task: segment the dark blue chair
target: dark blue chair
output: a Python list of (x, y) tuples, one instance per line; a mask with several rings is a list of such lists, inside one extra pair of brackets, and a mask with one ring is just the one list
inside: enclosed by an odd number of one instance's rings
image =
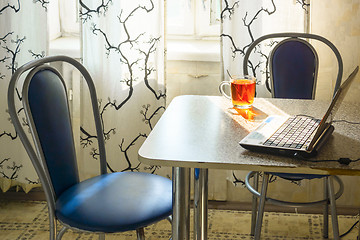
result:
[[(107, 173), (104, 138), (100, 118), (96, 93), (94, 84), (88, 72), (77, 60), (64, 56), (54, 56), (32, 61), (19, 68), (13, 75), (10, 82), (8, 92), (8, 102), (11, 119), (20, 138), (32, 162), (39, 177), (46, 196), (49, 211), (50, 231), (50, 240), (61, 239), (68, 228), (100, 233), (100, 239), (105, 239), (105, 233), (121, 232), (132, 230), (136, 230), (138, 239), (144, 239), (144, 227), (170, 217), (172, 213), (172, 181), (164, 177), (141, 172), (125, 172)], [(60, 73), (47, 63), (60, 62), (71, 64), (81, 72), (89, 88), (100, 156), (101, 175), (80, 182), (79, 178), (76, 155), (66, 89), (64, 81)], [(25, 133), (19, 120), (14, 101), (15, 88), (20, 77), (28, 70), (22, 89), (22, 101), (35, 147), (33, 147)], [(64, 226), (57, 232), (57, 220)]]
[[(335, 200), (341, 196), (343, 192), (343, 183), (337, 176), (321, 175), (284, 173), (264, 172), (263, 177), (261, 194), (258, 191), (258, 172), (250, 172), (246, 177), (245, 184), (248, 189), (253, 195), (253, 205), (252, 214), (251, 235), (255, 235), (255, 239), (260, 239), (262, 221), (264, 212), (265, 201), (273, 204), (294, 207), (302, 207), (322, 204), (324, 206), (324, 227), (323, 234), (324, 238), (328, 238), (328, 205), (330, 201), (334, 239), (339, 239), (339, 233), (337, 219)], [(334, 45), (323, 37), (314, 34), (294, 33), (280, 33), (265, 35), (254, 41), (248, 49), (245, 55), (243, 66), (244, 74), (248, 74), (248, 63), (249, 57), (255, 47), (261, 42), (267, 39), (283, 38), (272, 50), (269, 57), (270, 73), (270, 81), (272, 97), (278, 98), (299, 99), (314, 99), (315, 95), (318, 67), (318, 56), (312, 45), (303, 39), (312, 39), (320, 41), (328, 46), (334, 53), (338, 62), (338, 74), (334, 94), (340, 85), (342, 76), (343, 66), (341, 57), (338, 51)], [(269, 180), (269, 175), (273, 175), (291, 181), (298, 181), (306, 179), (324, 179), (324, 199), (312, 202), (290, 202), (266, 197)], [(334, 194), (333, 180), (337, 181), (339, 185), (339, 191)], [(250, 182), (250, 178), (254, 179), (253, 186)], [(257, 198), (260, 198), (259, 206), (258, 206)]]

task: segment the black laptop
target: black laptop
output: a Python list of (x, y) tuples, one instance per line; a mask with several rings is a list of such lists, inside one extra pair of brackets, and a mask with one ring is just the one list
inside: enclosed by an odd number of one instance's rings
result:
[(250, 150), (292, 156), (299, 155), (303, 157), (310, 157), (315, 156), (317, 152), (330, 136), (334, 130), (334, 128), (331, 124), (334, 116), (346, 94), (358, 71), (359, 67), (357, 67), (341, 85), (334, 96), (325, 114), (322, 119), (317, 119), (307, 116), (298, 115), (296, 116), (278, 116), (276, 115), (267, 117), (257, 128), (240, 141), (240, 145), (245, 148)]

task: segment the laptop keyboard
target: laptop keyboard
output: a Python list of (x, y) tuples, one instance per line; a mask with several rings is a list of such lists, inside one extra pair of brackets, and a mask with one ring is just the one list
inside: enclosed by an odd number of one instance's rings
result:
[(280, 147), (300, 149), (304, 146), (308, 146), (310, 144), (311, 140), (310, 136), (318, 126), (321, 120), (302, 116), (295, 116), (290, 118), (271, 136), (268, 140), (264, 142), (264, 145), (269, 146), (275, 146)]

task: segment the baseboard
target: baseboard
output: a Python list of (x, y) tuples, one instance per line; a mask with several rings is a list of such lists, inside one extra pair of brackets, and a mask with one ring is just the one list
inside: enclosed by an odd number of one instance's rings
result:
[(13, 187), (6, 192), (5, 193), (1, 192), (0, 195), (0, 200), (12, 200), (17, 201), (15, 200), (21, 201), (19, 200), (38, 201), (46, 201), (45, 195), (42, 189), (43, 188), (34, 188), (28, 193), (26, 193), (22, 191), (16, 191)]
[[(22, 200), (37, 201), (46, 201), (45, 195), (41, 188), (33, 189), (28, 193), (18, 192), (12, 189), (4, 193), (0, 192), (0, 200), (11, 200), (18, 201)], [(208, 208), (211, 209), (232, 210), (245, 211), (251, 211), (252, 208), (251, 203), (247, 202), (223, 201), (218, 201), (210, 200), (208, 203)], [(308, 207), (296, 208), (298, 209), (287, 207), (274, 205), (270, 204), (265, 204), (265, 212), (275, 212), (292, 213), (315, 214), (322, 214), (322, 207)], [(337, 205), (337, 213), (340, 215), (355, 215), (359, 214), (360, 209), (356, 207), (346, 206), (341, 206)], [(193, 204), (191, 201), (191, 207)]]
[[(276, 212), (291, 213), (314, 214), (322, 214), (323, 208), (321, 207), (302, 207), (297, 209), (289, 207), (279, 206), (267, 203), (265, 206), (265, 212)], [(223, 201), (208, 201), (208, 208), (215, 209), (231, 210), (246, 211), (252, 211), (252, 204), (248, 202), (243, 202)], [(338, 205), (337, 208), (337, 214), (342, 215), (349, 215), (353, 216), (359, 214), (360, 209), (357, 207), (348, 206), (344, 206)]]

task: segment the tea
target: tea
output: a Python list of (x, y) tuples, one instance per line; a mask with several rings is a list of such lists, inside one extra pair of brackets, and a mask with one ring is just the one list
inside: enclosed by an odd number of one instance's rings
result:
[[(233, 76), (230, 81), (222, 81), (219, 86), (219, 89), (222, 95), (230, 100), (232, 100), (233, 107), (236, 109), (250, 109), (254, 101), (255, 92), (256, 84), (256, 78), (251, 76)], [(227, 94), (225, 90), (224, 89), (225, 86), (229, 86), (231, 94)]]
[(234, 107), (237, 108), (245, 109), (250, 108), (253, 103), (255, 94), (256, 83), (254, 80), (244, 79), (235, 79), (231, 81), (231, 94), (232, 102)]

